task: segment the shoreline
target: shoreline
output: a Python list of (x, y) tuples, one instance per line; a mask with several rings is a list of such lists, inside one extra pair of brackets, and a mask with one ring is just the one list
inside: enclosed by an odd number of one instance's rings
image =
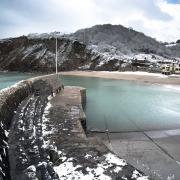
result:
[(161, 84), (180, 85), (180, 75), (173, 75), (169, 76), (158, 73), (138, 72), (140, 71), (133, 72), (129, 71), (125, 72), (111, 71), (68, 71), (64, 72), (61, 72), (58, 74), (63, 75), (68, 75), (86, 77), (95, 77), (108, 79), (121, 80), (135, 81), (139, 82), (157, 84)]

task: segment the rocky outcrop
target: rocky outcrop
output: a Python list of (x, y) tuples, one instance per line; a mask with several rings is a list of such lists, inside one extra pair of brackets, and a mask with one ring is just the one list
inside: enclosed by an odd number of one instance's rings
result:
[[(55, 71), (55, 44), (56, 40), (52, 37), (47, 39), (36, 38), (34, 39), (23, 36), (16, 38), (10, 39), (0, 42), (0, 70), (19, 71)], [(57, 42), (58, 46), (58, 71), (72, 70), (77, 69), (85, 63), (89, 61), (90, 57), (85, 45), (76, 41), (72, 41), (68, 39), (64, 38), (58, 38)]]

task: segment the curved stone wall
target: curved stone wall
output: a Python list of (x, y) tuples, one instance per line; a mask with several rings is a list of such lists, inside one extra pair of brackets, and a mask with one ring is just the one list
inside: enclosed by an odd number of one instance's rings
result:
[[(58, 75), (54, 74), (50, 74), (52, 75), (41, 76), (22, 81), (8, 88), (4, 89), (0, 91), (0, 180), (3, 179), (10, 179), (9, 174), (8, 151), (8, 146), (7, 142), (8, 138), (8, 131), (10, 127), (12, 118), (15, 113), (17, 108), (19, 105), (27, 96), (36, 91), (38, 91), (38, 93), (43, 93), (43, 91), (49, 91), (48, 94), (50, 94), (59, 91), (59, 89), (61, 89), (62, 84), (60, 80)], [(39, 86), (43, 83), (43, 82), (49, 85), (50, 89), (45, 89)]]
[[(109, 149), (96, 138), (87, 138), (84, 130), (86, 127), (85, 115), (83, 111), (82, 105), (85, 104), (86, 96), (86, 91), (84, 88), (76, 87), (63, 87), (58, 75), (51, 75), (43, 76), (34, 78), (20, 82), (9, 88), (0, 91), (0, 180), (20, 179), (22, 180), (33, 179), (47, 180), (54, 179), (60, 179), (66, 177), (70, 179), (76, 177), (80, 179), (84, 177), (91, 179), (95, 179), (99, 176), (99, 179), (121, 179), (123, 178), (131, 180), (140, 179), (148, 180), (148, 177), (143, 175), (143, 173), (138, 171), (124, 160), (119, 158), (108, 150)], [(51, 99), (49, 95), (54, 94), (58, 94)], [(64, 88), (63, 93), (58, 93), (61, 89)], [(101, 167), (101, 172), (99, 175), (99, 167)], [(10, 128), (9, 134), (8, 138), (8, 131)]]

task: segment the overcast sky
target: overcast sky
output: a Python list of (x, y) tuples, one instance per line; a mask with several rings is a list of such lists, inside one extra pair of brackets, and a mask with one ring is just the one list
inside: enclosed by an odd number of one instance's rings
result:
[(162, 41), (175, 41), (180, 38), (180, 0), (0, 0), (0, 38), (12, 37), (32, 33), (39, 33), (56, 31), (65, 32), (73, 32), (81, 28), (90, 27), (97, 24), (120, 24), (127, 27), (131, 27), (136, 30), (143, 32), (148, 35)]

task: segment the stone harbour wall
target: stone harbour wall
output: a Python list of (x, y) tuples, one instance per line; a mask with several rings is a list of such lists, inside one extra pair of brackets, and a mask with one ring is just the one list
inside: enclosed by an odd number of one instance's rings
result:
[(41, 76), (22, 81), (19, 82), (12, 86), (2, 90), (0, 90), (0, 180), (5, 179), (10, 179), (8, 156), (8, 143), (7, 145), (8, 137), (8, 131), (12, 122), (11, 121), (13, 116), (16, 112), (16, 110), (20, 103), (27, 97), (31, 94), (34, 93), (47, 93), (49, 90), (48, 94), (51, 95), (52, 93), (56, 93), (58, 91), (62, 88), (62, 84), (60, 80), (58, 75), (54, 74), (50, 74), (52, 75)]
[(129, 164), (125, 160), (118, 157), (114, 154), (100, 141), (95, 137), (88, 138), (85, 133), (86, 125), (86, 117), (82, 107), (85, 107), (86, 97), (86, 88), (69, 86), (64, 87), (58, 75), (53, 74), (34, 78), (24, 81), (22, 81), (9, 88), (0, 91), (0, 176), (0, 180), (48, 180), (71, 179), (87, 179), (91, 180), (100, 179), (114, 179), (143, 180), (148, 180), (149, 178)]

